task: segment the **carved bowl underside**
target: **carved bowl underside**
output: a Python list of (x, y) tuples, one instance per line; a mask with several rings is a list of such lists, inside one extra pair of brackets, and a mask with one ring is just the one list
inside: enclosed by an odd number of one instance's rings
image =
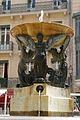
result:
[(44, 41), (47, 41), (48, 37), (52, 35), (65, 34), (65, 36), (57, 42), (54, 44), (54, 47), (58, 46), (63, 45), (65, 40), (66, 36), (68, 36), (72, 37), (74, 34), (74, 33), (73, 29), (68, 26), (62, 25), (63, 24), (53, 23), (44, 22), (38, 23), (39, 22), (35, 23), (27, 23), (18, 25), (13, 28), (12, 28), (10, 32), (13, 37), (16, 38), (16, 35), (22, 34), (23, 35), (28, 35), (32, 37), (35, 43), (37, 40), (37, 38), (36, 37), (38, 33), (42, 33), (44, 37)]

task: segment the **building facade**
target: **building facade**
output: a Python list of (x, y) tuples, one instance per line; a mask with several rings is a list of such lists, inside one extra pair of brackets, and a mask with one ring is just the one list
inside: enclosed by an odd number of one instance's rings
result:
[[(45, 11), (44, 12), (44, 22), (55, 22), (68, 25), (69, 26), (73, 28), (75, 34), (71, 41), (67, 50), (66, 49), (68, 68), (68, 74), (67, 81), (70, 86), (72, 91), (75, 92), (80, 92), (80, 48), (79, 44), (80, 34), (79, 36), (80, 30), (80, 7), (80, 1), (78, 0), (74, 1), (76, 0), (0, 0), (0, 88), (6, 88), (4, 87), (12, 88), (16, 87), (16, 84), (19, 83), (17, 70), (20, 57), (20, 50), (17, 44), (15, 39), (10, 35), (10, 29), (19, 24), (25, 23), (28, 22), (28, 23), (35, 22), (39, 22), (39, 18), (41, 10)], [(49, 54), (47, 54), (47, 59), (48, 57), (47, 63), (49, 66), (53, 66), (51, 62), (51, 55)], [(27, 67), (31, 66), (31, 63), (28, 64)]]

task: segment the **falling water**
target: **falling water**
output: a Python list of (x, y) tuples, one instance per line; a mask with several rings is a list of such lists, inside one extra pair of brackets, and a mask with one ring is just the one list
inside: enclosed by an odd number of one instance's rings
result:
[(41, 90), (39, 90), (39, 95), (38, 106), (38, 116), (40, 116), (40, 98)]

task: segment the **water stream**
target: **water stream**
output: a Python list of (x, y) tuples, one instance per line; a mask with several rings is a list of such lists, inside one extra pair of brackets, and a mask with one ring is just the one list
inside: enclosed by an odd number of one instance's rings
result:
[(38, 106), (38, 116), (40, 116), (40, 103), (41, 105), (40, 100), (41, 90), (39, 90), (39, 95)]

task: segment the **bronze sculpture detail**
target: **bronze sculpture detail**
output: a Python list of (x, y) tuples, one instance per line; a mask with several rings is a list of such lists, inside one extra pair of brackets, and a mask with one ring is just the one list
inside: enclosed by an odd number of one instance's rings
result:
[[(45, 82), (53, 86), (59, 87), (63, 87), (65, 86), (65, 82), (67, 77), (67, 67), (65, 51), (69, 43), (70, 39), (70, 34), (68, 33), (69, 27), (66, 33), (62, 31), (55, 32), (55, 34), (51, 34), (48, 30), (48, 37), (46, 32), (45, 34), (43, 30), (42, 33), (39, 29), (37, 33), (36, 34), (33, 30), (31, 31), (33, 32), (28, 34), (29, 29), (25, 31), (28, 31), (24, 34), (18, 33), (16, 33), (14, 31), (15, 29), (15, 28), (11, 30), (12, 34), (15, 38), (16, 38), (17, 42), (20, 47), (21, 51), (21, 56), (20, 61), (18, 67), (18, 72), (20, 83), (21, 84), (17, 87), (24, 87), (29, 86), (35, 83), (35, 82), (40, 83)], [(58, 70), (54, 70), (54, 67), (53, 69), (48, 67), (47, 63), (46, 52), (50, 52), (48, 53), (52, 54), (52, 63), (54, 63), (58, 62)], [(26, 73), (27, 67), (26, 68), (26, 63), (28, 63), (32, 61), (33, 60), (34, 67), (35, 68), (30, 71), (29, 70), (29, 74)], [(44, 29), (46, 28), (46, 24), (40, 23), (39, 24), (40, 25), (44, 25)], [(26, 25), (24, 24), (21, 26), (19, 26), (23, 29), (22, 27), (26, 28), (28, 28), (23, 26)], [(31, 27), (34, 26), (34, 24), (29, 24), (31, 25), (27, 27)], [(46, 75), (49, 74), (49, 76), (47, 80)], [(73, 37), (73, 33), (70, 28), (70, 30)], [(60, 50), (58, 51), (57, 49), (58, 45)], [(52, 26), (53, 32), (54, 33), (54, 30)], [(42, 26), (41, 27), (38, 26), (40, 29)], [(36, 27), (37, 25), (38, 25), (35, 24)], [(16, 31), (18, 29), (17, 27)], [(15, 34), (12, 33), (14, 32), (15, 33)], [(53, 25), (55, 25), (54, 23)], [(23, 30), (22, 32), (24, 32)], [(36, 35), (35, 37), (35, 33)]]

